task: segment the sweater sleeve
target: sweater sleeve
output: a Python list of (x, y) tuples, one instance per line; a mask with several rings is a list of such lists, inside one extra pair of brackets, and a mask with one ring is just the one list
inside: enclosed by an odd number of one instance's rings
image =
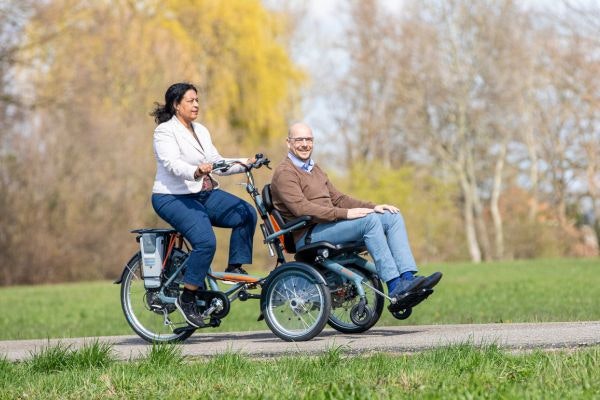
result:
[(273, 195), (275, 202), (280, 201), (291, 214), (295, 217), (306, 215), (313, 217), (313, 222), (329, 222), (347, 218), (348, 209), (336, 207), (329, 207), (317, 204), (308, 200), (303, 193), (299, 175), (289, 168), (282, 168), (277, 170), (272, 179), (272, 187)]

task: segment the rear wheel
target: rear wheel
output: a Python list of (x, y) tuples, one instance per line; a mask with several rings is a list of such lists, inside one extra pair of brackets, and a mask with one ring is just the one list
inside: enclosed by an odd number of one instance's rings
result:
[(316, 270), (289, 268), (279, 266), (284, 269), (272, 278), (265, 290), (263, 313), (266, 323), (274, 334), (286, 341), (308, 341), (320, 333), (327, 322), (331, 307), (331, 302), (328, 289), (321, 281), (321, 276)]
[[(163, 302), (159, 296), (159, 289), (145, 289), (142, 271), (141, 254), (138, 252), (127, 265), (121, 284), (121, 304), (126, 319), (130, 326), (140, 337), (149, 342), (158, 342), (167, 343), (185, 340), (192, 334), (194, 330), (188, 330), (175, 334), (173, 329), (189, 326), (172, 302)], [(172, 287), (165, 290), (165, 294), (170, 297), (177, 297), (179, 293), (179, 284), (175, 283)]]
[[(332, 303), (332, 310), (328, 322), (331, 327), (342, 333), (361, 333), (366, 331), (376, 324), (382, 314), (384, 306), (384, 298), (369, 287), (363, 284), (366, 296), (367, 303), (365, 307), (369, 309), (371, 316), (369, 321), (363, 321), (359, 324), (353, 322), (352, 314), (360, 302), (360, 297), (354, 283), (346, 278), (332, 272), (328, 272), (326, 276), (327, 281), (330, 288)], [(383, 292), (383, 286), (379, 278), (374, 274), (370, 274), (364, 271), (354, 267), (348, 267), (353, 272), (364, 277), (369, 285), (378, 290)]]

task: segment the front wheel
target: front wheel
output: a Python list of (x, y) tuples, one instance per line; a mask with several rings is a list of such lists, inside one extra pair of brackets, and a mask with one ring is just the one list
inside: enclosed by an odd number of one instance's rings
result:
[[(182, 341), (188, 338), (194, 331), (186, 330), (177, 334), (173, 333), (174, 329), (187, 326), (188, 324), (172, 302), (163, 302), (159, 295), (160, 288), (154, 289), (145, 289), (142, 273), (141, 255), (139, 251), (129, 262), (126, 267), (121, 284), (121, 304), (126, 320), (131, 327), (140, 337), (149, 342), (156, 343), (168, 343)], [(173, 298), (177, 297), (179, 290), (179, 285), (175, 283), (174, 287), (165, 289), (165, 294)]]
[(320, 333), (327, 322), (331, 308), (331, 301), (329, 291), (318, 272), (313, 267), (298, 268), (279, 266), (283, 269), (272, 278), (265, 289), (263, 308), (263, 314), (267, 324), (274, 334), (285, 341), (308, 341)]

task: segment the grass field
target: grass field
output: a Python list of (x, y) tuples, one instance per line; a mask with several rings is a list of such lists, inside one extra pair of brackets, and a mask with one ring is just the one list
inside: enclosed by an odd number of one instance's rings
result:
[[(116, 362), (109, 345), (93, 342), (80, 350), (72, 350), (62, 345), (41, 349), (25, 362), (10, 362), (0, 356), (0, 399), (25, 398), (63, 399), (144, 398), (318, 399), (491, 398), (520, 399), (524, 398), (585, 399), (600, 398), (600, 346), (565, 351), (512, 354), (495, 346), (477, 347), (467, 344), (440, 348), (411, 355), (375, 354), (364, 356), (347, 356), (345, 347), (334, 347), (317, 357), (289, 357), (261, 360), (251, 359), (237, 353), (228, 353), (206, 360), (182, 357), (181, 346), (148, 346), (147, 356), (136, 361)], [(535, 260), (537, 261), (482, 264), (440, 264), (423, 267), (423, 273), (441, 270), (445, 276), (433, 296), (417, 308), (407, 321), (397, 321), (385, 312), (379, 325), (600, 320), (600, 263), (596, 260)], [(122, 315), (119, 302), (119, 287), (108, 282), (85, 283), (26, 287), (12, 287), (0, 289), (1, 324), (0, 339), (14, 339), (132, 334)], [(257, 322), (258, 303), (250, 301), (233, 303), (232, 311), (218, 330), (242, 331), (267, 329), (264, 322)]]
[[(428, 265), (422, 268), (422, 274), (440, 270), (445, 274), (434, 295), (415, 309), (412, 316), (404, 321), (395, 320), (386, 310), (378, 325), (513, 322), (600, 320), (600, 261), (595, 259), (569, 259), (565, 260), (539, 260), (483, 264), (477, 265), (465, 263)], [(7, 287), (0, 289), (0, 309), (5, 310), (0, 315), (0, 339), (52, 338), (133, 334), (122, 314), (119, 301), (119, 286), (108, 282), (74, 283), (73, 284)], [(258, 302), (250, 300), (246, 302), (236, 301), (232, 306), (232, 310), (220, 327), (210, 331), (242, 331), (267, 329), (265, 322), (257, 322), (258, 312)]]
[(146, 357), (138, 361), (114, 362), (108, 346), (96, 343), (75, 352), (60, 346), (44, 350), (28, 361), (16, 363), (0, 360), (0, 398), (87, 399), (121, 398), (126, 399), (149, 398), (313, 399), (363, 399), (438, 398), (461, 399), (484, 398), (521, 399), (525, 398), (554, 399), (591, 399), (600, 397), (600, 346), (569, 352), (537, 352), (515, 355), (504, 352), (494, 346), (480, 348), (464, 345), (441, 348), (412, 355), (373, 354), (365, 357), (345, 356), (343, 348), (331, 348), (319, 357), (290, 357), (255, 361), (236, 353), (226, 353), (206, 361), (182, 357), (180, 346), (151, 346)]

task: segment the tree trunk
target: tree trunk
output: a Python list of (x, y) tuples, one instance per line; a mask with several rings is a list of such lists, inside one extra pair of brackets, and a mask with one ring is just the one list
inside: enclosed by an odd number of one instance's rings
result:
[(464, 213), (465, 230), (469, 252), (472, 261), (479, 264), (482, 260), (481, 250), (477, 239), (477, 235), (475, 226), (474, 209), (474, 205), (472, 193), (470, 186), (465, 175), (461, 173), (460, 179), (461, 187), (464, 198), (463, 215)]
[(491, 247), (488, 233), (484, 219), (483, 210), (483, 206), (479, 194), (471, 152), (469, 153), (467, 159), (466, 171), (468, 175), (468, 180), (469, 190), (472, 196), (473, 212), (475, 225), (477, 234), (477, 238), (481, 248), (484, 261), (491, 261)]
[(501, 190), (502, 176), (507, 150), (507, 145), (505, 141), (502, 145), (500, 153), (496, 161), (494, 173), (492, 193), (490, 203), (490, 209), (494, 226), (495, 240), (495, 254), (497, 259), (504, 259), (504, 244), (503, 223), (502, 216), (499, 209), (499, 201)]

